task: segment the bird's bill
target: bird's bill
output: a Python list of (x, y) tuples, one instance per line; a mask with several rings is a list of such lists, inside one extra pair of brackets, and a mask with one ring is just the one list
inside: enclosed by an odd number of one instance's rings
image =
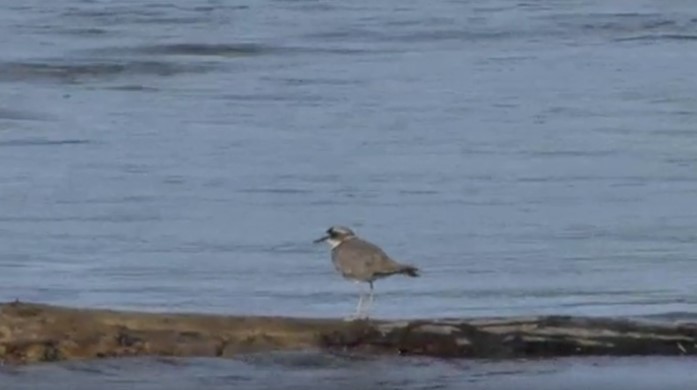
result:
[(329, 235), (325, 235), (325, 236), (319, 238), (313, 241), (315, 243), (319, 243), (325, 241), (331, 237)]

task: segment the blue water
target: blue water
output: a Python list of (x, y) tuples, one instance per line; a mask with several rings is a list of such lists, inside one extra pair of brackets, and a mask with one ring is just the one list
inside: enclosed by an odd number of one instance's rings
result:
[(565, 359), (554, 361), (443, 361), (411, 358), (385, 359), (356, 356), (336, 356), (312, 353), (279, 353), (246, 356), (236, 360), (195, 359), (181, 360), (126, 359), (117, 361), (76, 362), (17, 368), (0, 368), (0, 379), (14, 390), (54, 389), (59, 390), (87, 390), (97, 388), (120, 389), (161, 389), (184, 390), (203, 388), (208, 389), (290, 389), (294, 390), (317, 389), (413, 389), (534, 390), (589, 389), (608, 390), (622, 388), (641, 390), (670, 389), (691, 389), (697, 381), (694, 358), (629, 358)]
[(69, 0), (58, 2), (0, 0), (0, 298), (70, 305), (148, 310), (337, 317), (353, 311), (359, 289), (333, 273), (327, 248), (310, 243), (332, 224), (348, 225), (398, 259), (423, 268), (421, 279), (393, 278), (377, 282), (376, 317), (477, 316), (550, 313), (589, 315), (680, 315), (697, 312), (697, 129), (697, 6), (688, 0), (554, 1), (290, 1), (127, 1)]

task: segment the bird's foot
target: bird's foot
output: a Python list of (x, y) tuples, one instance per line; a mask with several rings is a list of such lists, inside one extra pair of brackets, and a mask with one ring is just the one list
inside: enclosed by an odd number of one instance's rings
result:
[(368, 320), (369, 318), (367, 314), (363, 313), (355, 313), (344, 318), (344, 321), (350, 322), (355, 321), (364, 320)]

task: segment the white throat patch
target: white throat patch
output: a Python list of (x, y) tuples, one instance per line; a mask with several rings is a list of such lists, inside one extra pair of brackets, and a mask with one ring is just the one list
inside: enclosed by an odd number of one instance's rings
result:
[(342, 240), (338, 240), (334, 239), (331, 238), (327, 239), (327, 243), (330, 245), (331, 249), (333, 249), (337, 247), (343, 243), (349, 240), (351, 240), (355, 238), (355, 236), (348, 236), (350, 237), (346, 237)]
[(328, 241), (327, 242), (331, 248), (332, 249), (336, 248), (338, 246), (343, 242), (339, 240), (335, 240), (330, 238), (326, 240)]

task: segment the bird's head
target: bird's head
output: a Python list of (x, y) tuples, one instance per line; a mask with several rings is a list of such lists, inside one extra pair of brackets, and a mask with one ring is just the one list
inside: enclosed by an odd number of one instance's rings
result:
[(313, 241), (316, 243), (327, 241), (332, 247), (336, 247), (343, 242), (356, 236), (354, 232), (350, 228), (343, 226), (335, 225), (326, 230), (325, 235)]

